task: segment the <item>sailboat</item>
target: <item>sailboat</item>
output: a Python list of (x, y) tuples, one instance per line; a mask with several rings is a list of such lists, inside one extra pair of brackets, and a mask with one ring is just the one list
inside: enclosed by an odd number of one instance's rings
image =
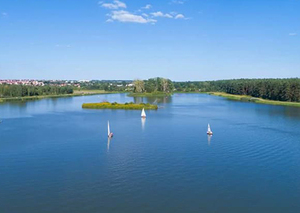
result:
[(143, 109), (141, 115), (142, 118), (146, 118), (146, 114), (144, 108)]
[(213, 135), (213, 131), (212, 133), (209, 123), (208, 125), (207, 135), (208, 134), (209, 135)]
[(109, 120), (108, 123), (108, 138), (112, 138), (113, 137), (113, 133), (109, 131), (111, 130), (110, 129)]

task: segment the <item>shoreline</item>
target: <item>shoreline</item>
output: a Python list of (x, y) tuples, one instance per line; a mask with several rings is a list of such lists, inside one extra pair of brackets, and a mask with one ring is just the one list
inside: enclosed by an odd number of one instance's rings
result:
[(207, 94), (216, 96), (223, 97), (230, 100), (240, 101), (254, 103), (260, 104), (264, 104), (280, 106), (281, 106), (300, 107), (300, 102), (295, 102), (279, 101), (269, 100), (260, 98), (256, 98), (251, 96), (243, 95), (235, 95), (222, 92), (207, 92)]
[[(265, 104), (272, 105), (281, 106), (300, 107), (300, 102), (296, 102), (278, 101), (264, 99), (260, 98), (256, 98), (251, 96), (243, 95), (238, 95), (230, 94), (222, 92), (174, 92), (173, 94), (157, 93), (139, 93), (133, 94), (135, 93), (130, 93), (126, 96), (131, 97), (168, 97), (173, 95), (174, 94), (207, 94), (222, 97), (231, 100), (247, 102), (261, 104)], [(109, 94), (113, 94), (124, 93), (122, 92), (112, 92), (101, 90), (75, 90), (74, 93), (70, 94), (51, 95), (35, 96), (16, 97), (6, 98), (0, 98), (0, 103), (24, 101), (38, 100), (52, 98), (61, 98), (72, 97), (85, 96), (94, 95)]]
[(73, 92), (75, 93), (69, 94), (51, 95), (33, 96), (16, 97), (6, 98), (0, 98), (0, 103), (12, 102), (17, 101), (15, 102), (22, 101), (38, 100), (52, 98), (60, 98), (71, 97), (84, 96), (91, 95), (110, 94), (114, 94), (117, 92), (109, 92), (102, 90), (85, 90), (79, 91), (77, 90)]

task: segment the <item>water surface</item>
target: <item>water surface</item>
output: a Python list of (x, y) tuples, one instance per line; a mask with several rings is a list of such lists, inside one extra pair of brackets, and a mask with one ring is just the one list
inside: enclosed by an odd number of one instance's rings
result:
[[(223, 98), (201, 94), (176, 94), (172, 97), (164, 98), (131, 98), (123, 94), (107, 95), (38, 100), (21, 103), (6, 103), (0, 105), (0, 117), (3, 121), (0, 125), (0, 212), (74, 212), (215, 212), (300, 212), (300, 109), (296, 108), (229, 101)], [(104, 100), (122, 102), (157, 102), (161, 108), (157, 111), (146, 111), (148, 116), (146, 120), (140, 119), (140, 111), (106, 110), (94, 110), (80, 109), (83, 102), (95, 102)], [(110, 142), (107, 137), (107, 120), (110, 120), (111, 128), (115, 136)], [(206, 132), (209, 122), (214, 133), (213, 137), (207, 137)]]

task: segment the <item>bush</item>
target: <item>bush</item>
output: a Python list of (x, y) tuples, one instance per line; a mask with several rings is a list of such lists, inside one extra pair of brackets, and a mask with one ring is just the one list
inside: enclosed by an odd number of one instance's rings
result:
[(122, 104), (114, 102), (113, 103), (105, 102), (103, 103), (84, 103), (82, 106), (82, 108), (91, 109), (117, 109), (134, 110), (142, 110), (143, 108), (146, 110), (157, 110), (159, 106), (155, 105), (147, 104), (143, 103), (139, 104), (129, 103)]

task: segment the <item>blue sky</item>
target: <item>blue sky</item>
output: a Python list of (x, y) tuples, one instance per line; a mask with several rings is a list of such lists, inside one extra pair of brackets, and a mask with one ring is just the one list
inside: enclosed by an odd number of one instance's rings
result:
[(300, 77), (300, 0), (174, 0), (124, 0), (120, 1), (106, 0), (100, 1), (86, 0), (0, 0), (0, 79), (32, 78), (38, 79), (143, 79), (159, 76), (169, 78), (173, 80), (211, 80), (236, 78), (295, 77)]

